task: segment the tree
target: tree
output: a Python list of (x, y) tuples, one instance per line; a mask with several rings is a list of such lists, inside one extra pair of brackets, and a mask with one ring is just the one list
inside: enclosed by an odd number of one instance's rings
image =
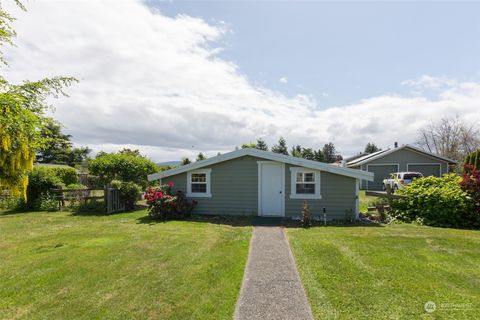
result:
[(290, 151), (290, 155), (294, 157), (302, 158), (302, 147), (299, 145), (295, 145), (294, 147), (293, 145)]
[(280, 138), (277, 145), (274, 145), (271, 150), (272, 152), (281, 154), (288, 155), (288, 152), (286, 144), (286, 140), (282, 137), (280, 137)]
[(258, 140), (257, 138), (256, 149), (257, 149), (265, 151), (268, 151), (268, 146), (264, 140), (260, 138)]
[(479, 149), (467, 155), (465, 159), (464, 164), (470, 165), (473, 166), (474, 169), (480, 170), (480, 149)]
[(183, 159), (182, 157), (181, 165), (186, 165), (191, 163), (190, 159), (188, 157), (184, 157)]
[(320, 162), (325, 162), (325, 157), (323, 152), (320, 148), (319, 150), (314, 151), (314, 160)]
[(327, 143), (329, 144), (325, 144), (322, 150), (324, 155), (324, 162), (328, 163), (332, 163), (338, 160), (337, 156), (336, 151), (334, 144), (331, 142)]
[(135, 156), (142, 156), (139, 150), (140, 149), (135, 149), (125, 148), (121, 150), (117, 153), (124, 154)]
[(73, 148), (71, 141), (71, 135), (63, 134), (61, 124), (57, 121), (51, 118), (46, 118), (44, 127), (41, 130), (41, 135), (44, 140), (44, 144), (43, 145), (36, 155), (36, 161), (40, 163), (46, 163), (65, 164), (73, 167), (74, 166), (81, 163), (87, 159), (88, 155), (92, 150), (86, 147)]
[[(45, 111), (48, 106), (47, 98), (66, 94), (61, 89), (72, 84), (76, 79), (68, 77), (56, 77), (32, 82), (26, 81), (19, 85), (10, 83), (0, 76), (0, 189), (9, 189), (12, 195), (18, 197), (23, 196), (26, 200), (26, 190), (28, 182), (28, 173), (33, 167), (36, 151), (45, 143), (40, 133), (45, 124)], [(10, 26), (14, 19), (0, 7), (0, 46), (7, 44), (12, 44), (12, 39), (15, 35), (15, 30)], [(0, 61), (6, 64), (2, 51), (0, 53)], [(17, 1), (17, 5), (24, 9), (23, 5)]]
[(98, 176), (102, 183), (105, 184), (109, 183), (113, 180), (119, 180), (127, 182), (133, 182), (145, 188), (147, 184), (147, 175), (157, 172), (157, 165), (152, 161), (141, 155), (137, 156), (132, 154), (117, 152), (119, 153), (109, 153), (98, 156), (90, 162), (89, 169), (92, 174)]
[(198, 152), (200, 153), (197, 155), (196, 161), (206, 160), (207, 159), (202, 152)]
[(313, 150), (311, 149), (313, 148), (302, 148), (302, 154), (301, 152), (302, 158), (309, 160), (315, 160), (315, 155)]
[(377, 145), (372, 142), (368, 142), (366, 146), (365, 145), (364, 153), (368, 154), (376, 152), (381, 150)]
[(256, 144), (255, 143), (251, 143), (252, 142), (248, 143), (245, 143), (241, 145), (241, 148), (243, 149), (250, 148), (254, 148), (252, 149), (256, 148)]
[(419, 130), (417, 144), (418, 145), (428, 151), (445, 157), (460, 161), (461, 162), (467, 154), (471, 153), (480, 147), (480, 133), (479, 129), (474, 123), (470, 124), (456, 116), (452, 117), (445, 117), (436, 122), (432, 122), (425, 127)]

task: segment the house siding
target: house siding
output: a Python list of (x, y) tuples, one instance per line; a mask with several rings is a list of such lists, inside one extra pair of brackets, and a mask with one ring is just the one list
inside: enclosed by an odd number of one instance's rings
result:
[[(206, 167), (201, 169), (211, 169), (211, 198), (195, 197), (188, 198), (199, 202), (194, 211), (199, 214), (214, 215), (234, 215), (238, 216), (253, 215), (258, 215), (258, 161), (265, 161), (265, 159), (249, 156), (245, 156)], [(326, 207), (327, 219), (342, 219), (355, 214), (355, 201), (356, 197), (355, 188), (356, 179), (321, 171), (320, 176), (320, 187), (322, 199), (290, 199), (291, 185), (291, 176), (290, 167), (296, 167), (285, 163), (285, 217), (290, 218), (300, 218), (303, 202), (307, 201), (311, 208), (313, 215), (323, 219), (323, 208)], [(162, 183), (174, 182), (174, 191), (178, 190), (187, 193), (187, 172), (165, 178)]]
[[(211, 169), (211, 198), (195, 197), (190, 197), (188, 199), (197, 200), (198, 204), (193, 212), (201, 214), (224, 215), (257, 215), (258, 207), (258, 174), (258, 166), (257, 162), (264, 159), (249, 156), (246, 156), (215, 164), (201, 169)], [(179, 190), (185, 193), (187, 192), (187, 173), (182, 173), (170, 177), (164, 178), (162, 182), (166, 183), (170, 181), (174, 183), (174, 191)]]
[[(400, 149), (400, 150), (393, 152), (389, 154), (370, 161), (361, 165), (355, 166), (349, 168), (362, 170), (367, 171), (372, 171), (372, 167), (368, 168), (368, 165), (383, 164), (399, 164), (399, 172), (409, 171), (407, 165), (410, 164), (429, 163), (436, 164), (440, 164), (441, 170), (442, 175), (448, 172), (448, 164), (445, 162), (433, 157), (414, 151), (407, 149)], [(367, 189), (367, 181), (363, 180), (361, 183), (361, 189)]]
[(337, 219), (342, 219), (354, 217), (355, 213), (356, 187), (356, 179), (354, 178), (338, 175), (322, 171), (320, 173), (320, 189), (321, 199), (290, 199), (291, 189), (291, 173), (290, 168), (296, 166), (286, 165), (285, 180), (286, 184), (285, 189), (285, 216), (289, 218), (297, 219), (301, 217), (301, 212), (305, 201), (309, 204), (312, 214), (318, 218), (323, 219), (323, 207), (326, 211), (326, 216), (328, 220)]

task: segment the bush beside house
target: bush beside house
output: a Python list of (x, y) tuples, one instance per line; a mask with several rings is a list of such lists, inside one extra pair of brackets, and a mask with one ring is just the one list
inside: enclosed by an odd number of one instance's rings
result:
[(410, 186), (398, 191), (398, 193), (405, 196), (405, 199), (396, 200), (393, 205), (393, 212), (398, 219), (409, 222), (414, 221), (420, 222), (427, 225), (445, 227), (464, 227), (471, 228), (480, 226), (480, 216), (475, 213), (475, 202), (470, 191), (462, 185), (464, 178), (452, 173), (439, 177), (433, 176), (414, 180)]
[(179, 219), (183, 219), (191, 213), (196, 204), (196, 201), (188, 201), (183, 193), (179, 190), (175, 195), (172, 192), (173, 183), (169, 183), (155, 188), (151, 187), (147, 188), (147, 192), (144, 194), (148, 205), (149, 216), (154, 219), (160, 220)]

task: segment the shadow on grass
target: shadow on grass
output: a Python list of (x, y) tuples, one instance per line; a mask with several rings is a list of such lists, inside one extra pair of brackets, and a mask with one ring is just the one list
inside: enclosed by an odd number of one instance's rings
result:
[[(253, 226), (274, 227), (281, 226), (287, 228), (301, 228), (301, 222), (296, 220), (287, 219), (283, 218), (271, 217), (243, 216), (207, 215), (194, 215), (182, 220), (157, 220), (147, 215), (137, 219), (137, 223), (142, 224), (147, 224), (152, 225), (164, 223), (171, 221), (183, 221), (224, 225), (235, 227)], [(327, 221), (326, 225), (322, 222), (314, 221), (311, 228), (324, 227), (382, 227), (383, 225), (374, 222), (362, 220), (358, 222), (336, 221)]]

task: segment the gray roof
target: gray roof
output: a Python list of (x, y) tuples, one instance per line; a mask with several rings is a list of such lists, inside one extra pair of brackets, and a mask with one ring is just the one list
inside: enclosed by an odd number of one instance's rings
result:
[(381, 150), (376, 152), (364, 155), (360, 157), (354, 158), (351, 160), (347, 161), (346, 165), (349, 167), (352, 167), (367, 163), (373, 160), (394, 152), (405, 149), (409, 149), (416, 152), (422, 153), (428, 156), (441, 160), (450, 164), (454, 164), (459, 163), (455, 160), (446, 158), (442, 156), (428, 152), (424, 150), (407, 144), (400, 147), (394, 148), (389, 148), (385, 150)]

